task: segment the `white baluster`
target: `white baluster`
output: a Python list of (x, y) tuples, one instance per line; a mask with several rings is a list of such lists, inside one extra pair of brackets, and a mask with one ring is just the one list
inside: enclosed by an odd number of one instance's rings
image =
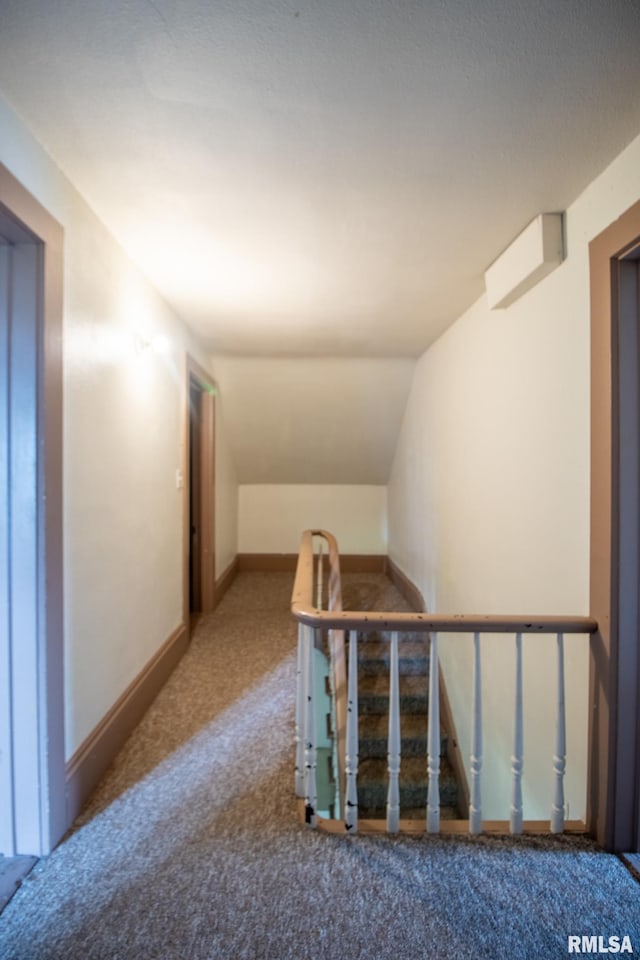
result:
[(304, 774), (305, 752), (305, 739), (304, 735), (306, 698), (306, 682), (305, 669), (306, 661), (304, 651), (304, 624), (298, 623), (298, 630), (296, 685), (295, 737), (296, 760), (295, 773), (295, 793), (297, 797), (305, 797), (305, 778)]
[(552, 806), (550, 828), (552, 833), (562, 833), (564, 829), (564, 778), (566, 763), (566, 739), (565, 706), (564, 659), (564, 638), (562, 633), (557, 633), (557, 710), (556, 747), (553, 761), (555, 781), (554, 798)]
[[(331, 756), (330, 761), (332, 778), (334, 787), (333, 806), (334, 811), (340, 811), (341, 793), (338, 734), (337, 709), (336, 680), (336, 635), (339, 631), (329, 630), (328, 634), (330, 658), (329, 680), (330, 698), (329, 733), (332, 744)], [(339, 813), (333, 812), (332, 818), (338, 817)]]
[(482, 703), (481, 680), (480, 636), (477, 631), (474, 635), (474, 676), (471, 743), (472, 743), (471, 764), (470, 802), (469, 813), (469, 832), (476, 835), (482, 831), (481, 787), (482, 751)]
[(522, 665), (522, 633), (517, 633), (515, 638), (516, 644), (515, 699), (514, 746), (514, 751), (512, 757), (512, 800), (511, 805), (510, 828), (512, 834), (518, 834), (522, 833), (523, 817), (522, 784), (523, 764), (523, 688)]
[(398, 633), (394, 631), (391, 635), (390, 658), (390, 683), (389, 706), (388, 747), (388, 763), (389, 781), (387, 803), (387, 832), (392, 833), (397, 833), (399, 829), (400, 801), (399, 786), (399, 778), (401, 758), (401, 740), (399, 690), (398, 641)]
[[(346, 672), (345, 640), (344, 631), (330, 630), (329, 634), (332, 668), (331, 673), (332, 681), (332, 717), (334, 736), (332, 761), (334, 773), (335, 796), (334, 805), (336, 811), (342, 810), (345, 791), (345, 776), (346, 700), (346, 691), (347, 685)], [(329, 576), (329, 611), (342, 611), (341, 581), (338, 558), (330, 555)], [(339, 812), (335, 816), (341, 816)]]
[(312, 828), (316, 827), (317, 796), (316, 775), (317, 751), (315, 707), (314, 648), (314, 633), (313, 628), (304, 625), (304, 634), (305, 686), (306, 707), (305, 711), (304, 750), (304, 784), (305, 806), (305, 822)]
[(358, 828), (357, 774), (358, 768), (358, 672), (357, 649), (357, 631), (353, 630), (349, 634), (349, 654), (347, 710), (346, 749), (346, 788), (344, 817), (346, 830), (350, 833), (356, 833)]
[(433, 632), (431, 639), (429, 672), (428, 741), (428, 760), (427, 833), (438, 833), (440, 829), (440, 804), (439, 789), (440, 755), (439, 688), (438, 634)]

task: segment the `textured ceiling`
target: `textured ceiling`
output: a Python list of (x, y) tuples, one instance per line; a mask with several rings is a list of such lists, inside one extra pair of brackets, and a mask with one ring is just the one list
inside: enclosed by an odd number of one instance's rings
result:
[(442, 0), (281, 0), (0, 0), (0, 89), (145, 273), (216, 353), (415, 357), (483, 291), (483, 271), (537, 213), (564, 209), (602, 168), (640, 131), (640, 5), (637, 0)]

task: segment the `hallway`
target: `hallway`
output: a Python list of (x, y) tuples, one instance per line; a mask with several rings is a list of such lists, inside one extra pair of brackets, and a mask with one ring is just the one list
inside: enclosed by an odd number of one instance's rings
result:
[[(0, 366), (11, 389), (0, 403), (0, 454), (19, 465), (26, 404), (33, 456), (24, 460), (32, 494), (13, 471), (0, 470), (7, 531), (22, 497), (30, 536), (0, 537), (0, 620), (21, 595), (32, 644), (19, 624), (0, 633), (0, 853), (47, 854), (59, 843), (187, 644), (189, 604), (190, 379), (197, 367), (207, 394), (207, 433), (216, 441), (200, 480), (213, 501), (200, 530), (205, 588), (219, 595), (242, 563), (296, 554), (302, 530), (321, 527), (336, 535), (342, 556), (389, 558), (420, 592), (429, 611), (587, 615), (591, 608), (591, 518), (606, 515), (591, 504), (591, 465), (592, 355), (608, 365), (610, 337), (593, 352), (590, 248), (610, 227), (640, 208), (640, 21), (637, 0), (570, 0), (565, 4), (407, 4), (204, 4), (197, 0), (114, 0), (109, 4), (23, 0), (0, 6)], [(570, 818), (599, 818), (597, 837), (612, 850), (637, 846), (609, 841), (615, 806), (607, 732), (588, 738), (613, 701), (606, 688), (596, 712), (589, 694), (590, 646), (585, 638), (566, 643), (566, 733), (571, 747), (562, 807)], [(528, 777), (535, 817), (547, 816), (547, 775), (555, 721), (555, 649), (539, 643), (523, 681)], [(143, 770), (158, 772), (241, 695), (225, 688), (217, 705), (167, 723), (166, 757), (157, 743), (138, 746)], [(469, 756), (471, 663), (444, 646), (440, 658), (463, 751)], [(487, 819), (502, 817), (510, 746), (485, 756), (482, 808)], [(509, 698), (495, 696), (483, 712), (485, 742), (497, 742), (514, 720)], [(498, 644), (486, 644), (482, 669), (499, 690), (511, 689), (513, 670)], [(115, 796), (126, 779), (121, 759), (103, 788)], [(35, 556), (46, 596), (32, 604)], [(29, 257), (36, 285), (13, 281)], [(640, 232), (640, 227), (617, 249), (626, 258)], [(44, 529), (35, 536), (32, 504), (38, 504)], [(609, 471), (605, 453), (592, 461)]]
[[(440, 838), (339, 838), (308, 832), (298, 824), (293, 789), (293, 723), (296, 627), (289, 615), (291, 575), (242, 573), (213, 614), (201, 620), (187, 654), (127, 744), (66, 840), (35, 868), (0, 918), (0, 956), (5, 960), (168, 960), (342, 958), (413, 960), (420, 957), (491, 958), (564, 958), (569, 934), (628, 935), (640, 949), (640, 888), (616, 858), (599, 853), (587, 842), (566, 839), (526, 841)], [(370, 590), (371, 575), (345, 576), (345, 590)]]

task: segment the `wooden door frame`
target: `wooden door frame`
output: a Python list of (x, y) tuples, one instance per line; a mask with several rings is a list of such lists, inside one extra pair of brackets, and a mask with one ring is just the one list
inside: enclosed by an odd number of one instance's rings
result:
[[(621, 261), (640, 243), (640, 200), (591, 242), (589, 247), (591, 307), (591, 489), (590, 612), (600, 625), (591, 642), (589, 692), (590, 714), (589, 721), (588, 826), (603, 848), (617, 852), (633, 852), (638, 846), (638, 777), (640, 773), (640, 738), (638, 734), (638, 708), (640, 704), (640, 681), (638, 673), (638, 630), (640, 619), (636, 595), (640, 566), (638, 525), (626, 511), (637, 512), (637, 434), (640, 423), (637, 381), (638, 357), (638, 331), (625, 321), (620, 302)], [(634, 353), (635, 378), (628, 364), (630, 351)], [(626, 586), (635, 581), (635, 591)]]
[(183, 479), (183, 617), (186, 624), (190, 624), (189, 579), (189, 556), (191, 536), (189, 506), (190, 476), (190, 388), (192, 383), (196, 383), (202, 392), (202, 401), (200, 423), (200, 454), (201, 520), (202, 534), (200, 540), (200, 592), (202, 613), (212, 612), (215, 605), (215, 400), (216, 388), (212, 377), (191, 355), (187, 354), (185, 369), (185, 389)]
[[(15, 854), (49, 854), (67, 829), (64, 732), (63, 601), (63, 351), (63, 228), (4, 166), (0, 164), (0, 200), (5, 224), (15, 224), (17, 250), (22, 245), (36, 255), (32, 279), (36, 287), (32, 311), (33, 335), (31, 347), (33, 379), (19, 397), (9, 400), (9, 389), (5, 396), (28, 420), (35, 436), (33, 486), (35, 503), (28, 521), (34, 546), (28, 596), (23, 583), (20, 597), (15, 589), (9, 589), (9, 606), (22, 617), (21, 609), (34, 628), (20, 631), (20, 659), (26, 656), (31, 670), (22, 672), (20, 697), (12, 698), (10, 723), (13, 750), (26, 742), (37, 743), (37, 759), (18, 775), (15, 770), (8, 776), (15, 811), (20, 812), (20, 819), (12, 817)], [(13, 522), (11, 510), (7, 510), (7, 530)], [(31, 812), (25, 820), (22, 805), (27, 803)], [(12, 655), (8, 630), (7, 651)], [(14, 683), (16, 651), (14, 646)], [(8, 538), (4, 547), (10, 551)]]

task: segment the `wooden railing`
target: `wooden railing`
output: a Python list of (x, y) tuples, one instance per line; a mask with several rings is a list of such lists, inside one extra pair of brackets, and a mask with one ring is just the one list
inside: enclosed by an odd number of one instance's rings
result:
[[(566, 740), (564, 676), (564, 634), (591, 634), (597, 630), (596, 620), (582, 616), (453, 615), (383, 611), (346, 611), (342, 609), (338, 544), (332, 534), (322, 530), (306, 530), (302, 538), (290, 608), (299, 625), (296, 715), (296, 794), (304, 804), (304, 820), (310, 826), (355, 833), (361, 828), (391, 832), (425, 830), (429, 832), (507, 832), (518, 834), (525, 831), (561, 833), (566, 830), (585, 830), (583, 821), (565, 821), (564, 784), (566, 761)], [(556, 740), (553, 755), (554, 789), (549, 822), (523, 821), (522, 796), (523, 749), (522, 636), (535, 633), (557, 634), (557, 698)], [(472, 633), (474, 638), (474, 658), (469, 811), (469, 821), (440, 821), (439, 777), (440, 773), (440, 729), (438, 635), (442, 633)], [(481, 793), (483, 750), (481, 680), (481, 634), (515, 634), (516, 670), (511, 810), (510, 821), (483, 821)], [(369, 820), (359, 823), (357, 789), (358, 761), (358, 686), (357, 649), (358, 635), (375, 631), (390, 633), (390, 670), (388, 744), (388, 793), (386, 822)], [(398, 634), (409, 631), (430, 634), (430, 665), (428, 705), (427, 800), (424, 822), (402, 821), (399, 799), (400, 733), (398, 657)], [(314, 649), (324, 631), (328, 631), (336, 721), (335, 735), (339, 770), (340, 817), (332, 821), (318, 816), (316, 781), (316, 721), (314, 699)], [(319, 559), (314, 555), (314, 537), (328, 546), (329, 588), (324, 591), (322, 552)], [(348, 672), (345, 663), (345, 630), (350, 634)]]

